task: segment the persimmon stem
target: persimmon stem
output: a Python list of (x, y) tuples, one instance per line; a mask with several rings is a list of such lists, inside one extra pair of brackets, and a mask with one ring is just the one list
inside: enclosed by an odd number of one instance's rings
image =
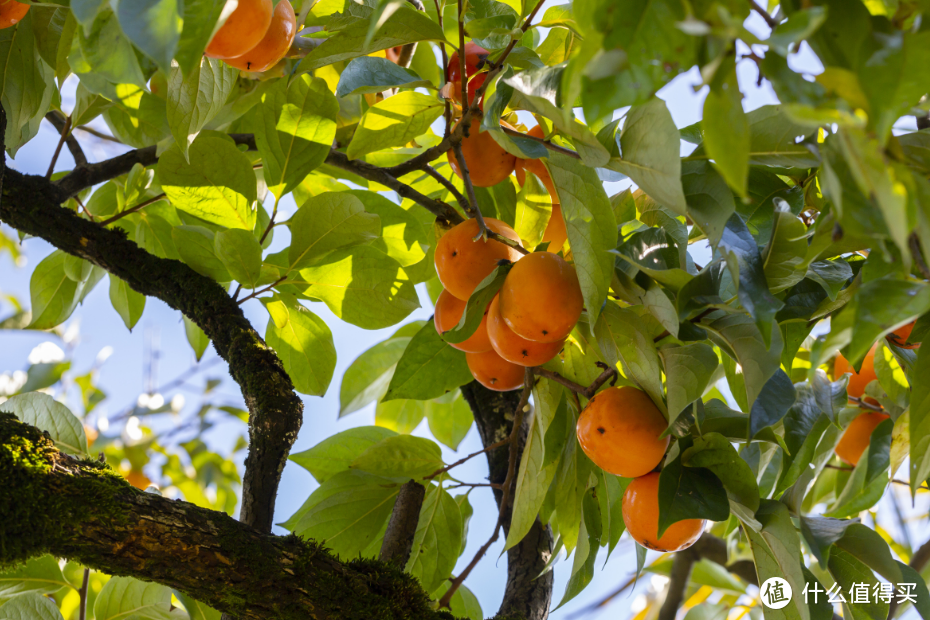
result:
[(618, 377), (618, 373), (616, 369), (612, 368), (601, 362), (596, 362), (596, 366), (603, 369), (602, 373), (587, 387), (585, 387), (568, 379), (556, 372), (540, 367), (535, 367), (531, 369), (535, 375), (547, 378), (554, 381), (587, 399), (591, 399), (594, 395), (603, 385), (609, 381), (614, 385)]
[(439, 608), (450, 608), (451, 598), (489, 549), (498, 539), (512, 494), (516, 473), (518, 456), (517, 451), (514, 447), (517, 443), (525, 414), (529, 409), (529, 398), (535, 381), (532, 368), (527, 368), (525, 372), (523, 392), (514, 413), (514, 420), (510, 435), (505, 441), (510, 445), (507, 476), (502, 484), (502, 496), (499, 506), (499, 515), (491, 537), (479, 550), (465, 569), (456, 577), (452, 581), (450, 587), (439, 602)]
[(849, 396), (849, 401), (855, 404), (859, 408), (874, 412), (885, 413), (883, 406), (873, 404), (866, 401), (861, 398), (857, 397), (853, 397)]

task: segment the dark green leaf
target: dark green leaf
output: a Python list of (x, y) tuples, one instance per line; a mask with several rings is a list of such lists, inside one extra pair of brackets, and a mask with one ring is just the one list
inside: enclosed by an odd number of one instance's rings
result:
[(686, 438), (679, 441), (683, 453), (662, 469), (659, 481), (659, 509), (658, 536), (662, 536), (670, 525), (684, 519), (708, 519), (714, 521), (725, 521), (729, 515), (729, 506), (725, 489), (719, 478), (708, 469), (683, 467), (682, 455), (693, 443)]
[(399, 361), (384, 398), (385, 400), (404, 399), (427, 400), (441, 396), (445, 393), (469, 382), (472, 378), (463, 353), (454, 349), (439, 336), (432, 322), (423, 326), (411, 340)]

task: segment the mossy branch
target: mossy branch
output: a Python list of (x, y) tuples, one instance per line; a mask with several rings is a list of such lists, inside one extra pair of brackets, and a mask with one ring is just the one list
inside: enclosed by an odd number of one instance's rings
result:
[(74, 459), (58, 451), (47, 435), (7, 414), (0, 414), (0, 533), (0, 565), (11, 565), (45, 553), (79, 561), (84, 565), (114, 575), (123, 575), (164, 584), (242, 620), (372, 619), (451, 620), (450, 614), (432, 609), (429, 597), (416, 580), (392, 565), (373, 560), (339, 561), (321, 546), (292, 536), (282, 537), (261, 533), (222, 513), (137, 490), (101, 462)]

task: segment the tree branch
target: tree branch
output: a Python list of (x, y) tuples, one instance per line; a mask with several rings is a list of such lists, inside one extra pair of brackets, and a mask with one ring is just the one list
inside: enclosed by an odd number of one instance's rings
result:
[(582, 386), (564, 377), (559, 373), (540, 367), (534, 367), (532, 370), (535, 375), (545, 377), (558, 383), (587, 399), (591, 399), (604, 384), (610, 381), (611, 385), (615, 384), (618, 376), (616, 369), (612, 368), (601, 362), (596, 362), (597, 366), (603, 369), (602, 373), (587, 387)]
[[(89, 261), (124, 280), (137, 292), (159, 298), (195, 322), (210, 338), (218, 354), (228, 362), (230, 373), (240, 387), (249, 412), (250, 445), (243, 484), (243, 498), (240, 518), (260, 531), (270, 531), (280, 475), (302, 422), (302, 403), (293, 390), (291, 381), (277, 357), (252, 327), (238, 306), (220, 285), (178, 261), (158, 258), (141, 249), (118, 229), (107, 229), (60, 207), (63, 191), (43, 178), (25, 175), (6, 167), (0, 201), (0, 220), (21, 231), (44, 239), (61, 250)], [(68, 177), (86, 182), (117, 166), (145, 159), (147, 148), (117, 162), (111, 161), (79, 168)], [(69, 186), (79, 191), (73, 180)]]
[(392, 566), (375, 560), (340, 562), (321, 546), (294, 536), (280, 537), (262, 533), (222, 513), (135, 489), (100, 461), (79, 461), (59, 452), (41, 431), (18, 421), (12, 414), (0, 414), (0, 475), (5, 483), (0, 488), (0, 564), (8, 565), (47, 553), (70, 559), (109, 574), (130, 576), (175, 588), (216, 609), (243, 620), (367, 620), (371, 619), (452, 620), (449, 614), (431, 609), (429, 598), (413, 577)]
[[(551, 529), (537, 519), (524, 539), (508, 551), (508, 576), (503, 600), (498, 614), (521, 616), (527, 620), (545, 620), (548, 615), (553, 585), (552, 571), (544, 572), (551, 555), (553, 540)], [(489, 390), (475, 382), (462, 387), (462, 394), (474, 414), (477, 428), (485, 446), (499, 445), (514, 436), (514, 413), (520, 401), (520, 393), (515, 391), (502, 393)], [(503, 505), (504, 495), (503, 488), (510, 466), (511, 452), (518, 463), (525, 445), (529, 427), (530, 416), (526, 415), (517, 430), (516, 439), (509, 451), (495, 450), (485, 452), (488, 462), (490, 483), (502, 486), (494, 489), (494, 495), (499, 507)], [(512, 514), (512, 503), (508, 501), (501, 514), (505, 535), (509, 532)]]
[(749, 3), (752, 9), (756, 11), (766, 22), (770, 28), (774, 29), (779, 23), (760, 5), (754, 0), (749, 0)]
[[(50, 111), (45, 117), (56, 129), (61, 135), (71, 154), (76, 166), (86, 165), (87, 161), (86, 157), (79, 143), (71, 132), (71, 125), (70, 118), (65, 119), (61, 113), (56, 111)], [(51, 169), (54, 167), (54, 160), (57, 160), (57, 156), (53, 158)]]
[(422, 506), (425, 495), (425, 487), (414, 480), (410, 480), (401, 487), (390, 517), (380, 551), (380, 561), (388, 563), (392, 563), (402, 570), (406, 565), (410, 556)]

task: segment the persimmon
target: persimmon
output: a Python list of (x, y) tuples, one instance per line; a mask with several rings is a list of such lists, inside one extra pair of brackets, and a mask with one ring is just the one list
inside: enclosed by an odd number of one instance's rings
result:
[(705, 523), (704, 519), (688, 519), (674, 523), (667, 528), (661, 538), (657, 536), (658, 530), (659, 504), (658, 498), (659, 482), (659, 473), (650, 473), (632, 481), (627, 488), (622, 499), (622, 513), (624, 522), (631, 537), (643, 547), (662, 552), (677, 552), (688, 548), (699, 539), (704, 529)]
[(255, 72), (262, 72), (276, 64), (287, 52), (296, 35), (296, 15), (289, 0), (280, 0), (274, 11), (271, 22), (264, 36), (256, 46), (243, 55), (225, 60), (227, 64), (244, 71)]
[(548, 242), (548, 251), (554, 253), (559, 252), (562, 248), (567, 240), (567, 230), (560, 204), (552, 204), (552, 212), (543, 236), (541, 242)]
[(213, 36), (205, 51), (205, 55), (215, 58), (224, 59), (236, 58), (245, 54), (257, 46), (263, 39), (271, 23), (274, 9), (272, 0), (239, 0), (238, 5), (223, 25)]
[[(477, 187), (491, 187), (507, 178), (514, 170), (516, 157), (505, 150), (493, 138), (490, 132), (481, 130), (479, 122), (473, 122), (470, 128), (469, 136), (463, 138), (461, 145), (462, 153), (473, 185)], [(454, 149), (450, 149), (447, 153), (447, 158), (451, 166), (459, 178), (464, 178)], [(502, 125), (509, 127), (503, 120)]]
[(891, 416), (877, 412), (864, 412), (855, 418), (846, 429), (836, 447), (835, 452), (840, 459), (853, 466), (857, 465), (865, 449), (869, 446), (872, 433), (879, 424)]
[[(464, 45), (465, 58), (466, 78), (469, 78), (483, 68), (488, 61), (489, 51), (474, 42), (469, 42)], [(460, 82), (461, 78), (460, 53), (457, 49), (450, 55), (446, 71), (447, 82), (453, 83)], [(462, 92), (460, 83), (458, 87), (458, 92)]]
[(500, 313), (509, 328), (523, 338), (539, 342), (554, 342), (563, 340), (576, 324), (583, 308), (583, 299), (578, 278), (574, 268), (558, 255), (546, 252), (536, 252), (524, 257), (512, 267), (500, 292)]
[(525, 371), (524, 367), (508, 362), (497, 354), (493, 349), (482, 353), (466, 353), (466, 361), (473, 377), (480, 383), (489, 389), (497, 391), (509, 391), (520, 387), (524, 381)]
[(30, 9), (30, 5), (18, 2), (15, 0), (3, 0), (0, 4), (0, 29), (8, 28), (18, 24)]
[(495, 296), (489, 307), (487, 315), (487, 332), (493, 349), (504, 359), (512, 363), (526, 367), (530, 367), (542, 365), (557, 355), (564, 345), (564, 340), (551, 343), (543, 343), (531, 341), (523, 338), (514, 333), (505, 323), (499, 313), (499, 297)]
[(395, 46), (384, 50), (386, 59), (396, 64), (397, 64), (399, 60), (403, 50), (403, 46)]
[(878, 379), (874, 367), (874, 357), (877, 345), (873, 345), (865, 357), (861, 366), (860, 370), (857, 374), (853, 367), (841, 353), (837, 354), (834, 365), (834, 377), (838, 378), (843, 374), (848, 372), (852, 373), (847, 386), (847, 392), (850, 397), (860, 398), (864, 395), (866, 386), (872, 381)]
[[(465, 310), (467, 302), (457, 298), (444, 289), (440, 294), (435, 305), (434, 322), (437, 332), (441, 335), (457, 326)], [(461, 343), (449, 343), (452, 347), (462, 351), (479, 353), (491, 350), (492, 346), (488, 334), (488, 310), (486, 309), (479, 326), (473, 335)]]
[(901, 327), (886, 335), (886, 339), (900, 348), (909, 349), (915, 349), (919, 347), (921, 343), (915, 343), (909, 344), (907, 341), (911, 334), (916, 322), (915, 321)]
[(650, 472), (662, 461), (669, 444), (669, 437), (660, 437), (667, 426), (665, 418), (646, 393), (636, 388), (627, 386), (619, 388), (610, 387), (595, 395), (580, 414), (576, 427), (578, 441), (587, 456), (602, 469), (615, 475), (631, 478), (642, 476)]
[[(548, 251), (555, 253), (559, 252), (567, 240), (567, 233), (558, 195), (556, 191), (550, 175), (544, 164), (538, 159), (518, 159), (514, 167), (518, 182), (522, 186), (525, 182), (525, 172), (529, 171), (539, 177), (553, 201), (552, 212), (541, 242), (549, 242)], [(542, 127), (538, 125), (530, 129), (526, 134), (540, 138), (545, 137)]]
[[(436, 246), (435, 255), (435, 266), (437, 274), (446, 291), (461, 300), (467, 300), (479, 283), (494, 270), (500, 260), (517, 261), (521, 256), (514, 248), (495, 240), (473, 240), (479, 233), (479, 225), (475, 219), (470, 219), (457, 225), (440, 238)], [(485, 222), (489, 230), (518, 242), (519, 238), (513, 229), (505, 223), (493, 218), (485, 218)]]
[(132, 469), (126, 476), (126, 480), (133, 486), (139, 489), (145, 490), (149, 486), (151, 485), (151, 480), (140, 470)]

